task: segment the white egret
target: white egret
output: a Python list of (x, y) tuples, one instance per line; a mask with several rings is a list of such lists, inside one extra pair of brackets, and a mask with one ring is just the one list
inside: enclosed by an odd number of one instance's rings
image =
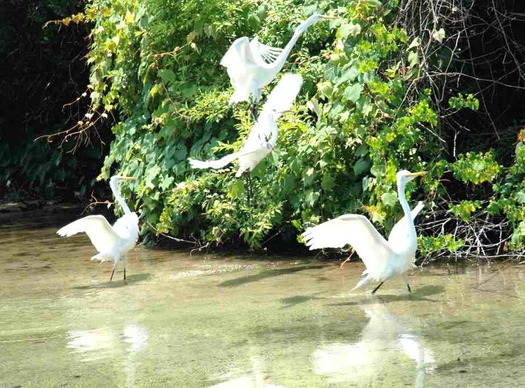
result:
[(201, 161), (190, 158), (188, 159), (192, 168), (202, 169), (209, 168), (217, 169), (222, 168), (237, 159), (239, 164), (239, 168), (235, 177), (240, 177), (247, 170), (253, 170), (261, 160), (265, 158), (274, 148), (276, 144), (278, 135), (277, 119), (286, 111), (290, 109), (294, 101), (300, 90), (302, 83), (302, 76), (295, 74), (285, 74), (268, 97), (266, 102), (247, 139), (239, 151), (225, 156), (221, 159), (208, 161)]
[[(381, 283), (372, 291), (373, 295), (386, 280), (396, 275), (401, 275), (407, 285), (409, 292), (411, 292), (410, 286), (408, 282), (407, 271), (414, 267), (415, 255), (417, 248), (417, 238), (413, 216), (405, 196), (405, 187), (408, 182), (418, 176), (424, 175), (426, 172), (412, 173), (406, 170), (398, 171), (396, 176), (399, 201), (402, 207), (405, 216), (394, 227), (388, 241), (384, 239), (365, 216), (356, 214), (346, 214), (306, 230), (302, 235), (306, 244), (310, 249), (329, 248), (341, 248), (348, 244), (352, 246), (363, 261), (367, 269), (363, 272), (364, 276), (353, 289), (360, 288), (373, 280)], [(414, 209), (416, 216), (420, 209)]]
[[(408, 229), (406, 225), (407, 219), (405, 216), (395, 224), (390, 233), (388, 239), (390, 241), (396, 241), (403, 238), (407, 238), (407, 231)], [(424, 207), (424, 203), (421, 201), (419, 201), (415, 208), (411, 210), (411, 214), (413, 221)], [(341, 269), (351, 258), (354, 252), (340, 265)], [(405, 235), (405, 237), (402, 236)]]
[(127, 259), (126, 255), (135, 245), (138, 239), (139, 229), (138, 225), (139, 221), (137, 214), (131, 211), (122, 197), (118, 186), (120, 181), (127, 180), (132, 180), (136, 178), (115, 175), (110, 178), (110, 186), (116, 200), (123, 209), (125, 214), (120, 218), (111, 226), (104, 216), (100, 215), (93, 215), (82, 218), (71, 223), (58, 230), (57, 235), (68, 237), (83, 232), (87, 234), (92, 243), (99, 253), (91, 257), (91, 260), (110, 261), (114, 262), (113, 269), (111, 274), (110, 281), (112, 280), (115, 270), (120, 260), (124, 259), (124, 280), (126, 280)]
[(261, 99), (261, 89), (273, 81), (278, 73), (282, 68), (293, 47), (299, 38), (310, 26), (323, 19), (334, 19), (334, 18), (318, 14), (314, 14), (299, 25), (295, 31), (293, 36), (284, 49), (268, 46), (259, 42), (257, 36), (250, 41), (248, 37), (243, 37), (236, 39), (221, 60), (220, 64), (226, 68), (234, 91), (230, 99), (230, 104), (249, 100), (250, 93), (255, 104)]

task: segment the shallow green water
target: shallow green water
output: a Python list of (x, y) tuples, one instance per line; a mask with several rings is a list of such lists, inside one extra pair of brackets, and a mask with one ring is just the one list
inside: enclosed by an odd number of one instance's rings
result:
[(137, 248), (130, 256), (128, 282), (123, 284), (121, 271), (108, 283), (112, 264), (89, 261), (95, 252), (86, 236), (59, 238), (54, 231), (77, 216), (75, 212), (62, 214), (66, 221), (40, 213), (0, 217), (0, 387), (110, 387), (254, 387), (273, 386), (296, 387), (472, 387), (487, 386), (508, 387), (525, 386), (525, 266), (508, 263), (462, 267), (443, 266), (413, 271), (410, 278), (414, 294), (408, 295), (401, 279), (389, 281), (373, 297), (362, 290), (351, 292), (363, 269), (362, 263), (349, 262), (342, 271), (337, 263), (282, 257), (231, 257)]

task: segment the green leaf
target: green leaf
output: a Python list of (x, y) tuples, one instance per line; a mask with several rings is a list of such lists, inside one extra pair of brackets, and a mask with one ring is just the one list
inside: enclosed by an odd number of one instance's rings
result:
[(245, 191), (245, 187), (244, 180), (242, 179), (237, 179), (230, 187), (229, 193), (229, 197), (233, 198), (237, 198), (244, 195)]
[(174, 72), (170, 69), (160, 69), (158, 72), (158, 74), (161, 79), (164, 83), (170, 84), (170, 85), (174, 83), (176, 79), (176, 76)]
[(384, 205), (390, 207), (394, 207), (398, 201), (398, 198), (396, 193), (394, 192), (386, 192), (381, 195), (381, 199)]
[(419, 64), (419, 58), (417, 52), (413, 51), (410, 51), (408, 55), (408, 60), (410, 67), (413, 67)]
[(343, 94), (347, 99), (355, 103), (359, 98), (364, 88), (361, 84), (355, 84), (346, 88)]
[(159, 187), (163, 190), (165, 190), (171, 186), (174, 181), (174, 178), (171, 176), (165, 176), (161, 183), (160, 183)]
[(354, 164), (353, 171), (354, 169), (354, 174), (357, 176), (361, 175), (363, 172), (368, 171), (370, 167), (370, 163), (368, 159), (361, 158)]
[(525, 204), (525, 193), (524, 191), (520, 191), (515, 194), (515, 196), (516, 200), (521, 204)]
[(324, 190), (331, 190), (335, 185), (335, 177), (332, 175), (328, 173), (326, 174), (324, 174), (322, 179), (321, 186)]

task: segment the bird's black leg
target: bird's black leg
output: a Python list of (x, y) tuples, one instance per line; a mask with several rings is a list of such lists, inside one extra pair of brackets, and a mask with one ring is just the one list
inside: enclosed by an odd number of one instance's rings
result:
[(111, 274), (110, 281), (111, 282), (114, 275), (115, 269), (115, 268), (114, 266)]
[(408, 291), (410, 292), (408, 293), (412, 293), (411, 288), (409, 284), (408, 277), (406, 273), (402, 275), (403, 278), (407, 286)]
[(382, 286), (384, 282), (382, 282), (372, 291), (372, 295), (374, 295), (377, 290)]
[(256, 114), (258, 106), (257, 102), (252, 102), (249, 108), (249, 111), (251, 115), (254, 122), (256, 121)]
[(124, 268), (124, 281), (126, 281), (126, 268)]

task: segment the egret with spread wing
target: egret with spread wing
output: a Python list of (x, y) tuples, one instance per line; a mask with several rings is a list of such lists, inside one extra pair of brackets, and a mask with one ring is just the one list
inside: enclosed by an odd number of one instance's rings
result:
[(110, 186), (116, 200), (121, 206), (125, 214), (120, 218), (111, 226), (104, 216), (100, 215), (93, 215), (82, 218), (71, 223), (58, 230), (57, 234), (68, 237), (76, 234), (82, 232), (86, 233), (94, 246), (99, 253), (91, 258), (91, 260), (110, 261), (114, 261), (113, 270), (111, 274), (110, 281), (112, 280), (115, 270), (120, 260), (124, 259), (124, 280), (126, 280), (127, 259), (126, 255), (135, 245), (138, 239), (139, 229), (138, 225), (139, 221), (137, 214), (131, 211), (122, 197), (118, 186), (120, 181), (136, 179), (131, 177), (125, 177), (116, 175), (111, 177), (110, 182)]
[(290, 109), (294, 101), (300, 90), (302, 83), (302, 76), (295, 74), (285, 74), (270, 94), (247, 139), (239, 151), (225, 156), (221, 159), (209, 161), (201, 161), (189, 158), (189, 161), (192, 168), (202, 169), (209, 168), (217, 169), (222, 168), (237, 159), (239, 164), (239, 168), (235, 177), (239, 177), (246, 171), (253, 170), (261, 160), (265, 158), (274, 148), (276, 144), (278, 135), (277, 119), (286, 111)]
[(261, 97), (261, 89), (272, 81), (285, 64), (287, 58), (298, 39), (310, 26), (323, 19), (333, 19), (332, 17), (316, 14), (314, 14), (298, 26), (293, 36), (284, 49), (271, 47), (263, 44), (258, 41), (258, 37), (255, 37), (250, 41), (248, 37), (242, 37), (235, 40), (222, 59), (220, 64), (226, 68), (234, 91), (230, 99), (230, 104), (248, 100), (251, 93), (254, 102), (257, 103)]
[(322, 248), (341, 248), (348, 244), (352, 246), (365, 264), (366, 269), (362, 274), (366, 276), (360, 280), (354, 289), (360, 288), (373, 280), (380, 283), (372, 292), (373, 295), (385, 281), (395, 275), (402, 276), (410, 293), (410, 286), (408, 282), (407, 271), (414, 267), (415, 255), (417, 248), (417, 237), (414, 222), (414, 218), (422, 204), (415, 208), (412, 214), (405, 196), (405, 187), (407, 183), (416, 177), (425, 174), (425, 172), (413, 173), (403, 169), (396, 174), (399, 201), (403, 209), (404, 217), (394, 227), (387, 241), (383, 238), (366, 217), (356, 214), (346, 214), (306, 230), (302, 235), (310, 250)]

